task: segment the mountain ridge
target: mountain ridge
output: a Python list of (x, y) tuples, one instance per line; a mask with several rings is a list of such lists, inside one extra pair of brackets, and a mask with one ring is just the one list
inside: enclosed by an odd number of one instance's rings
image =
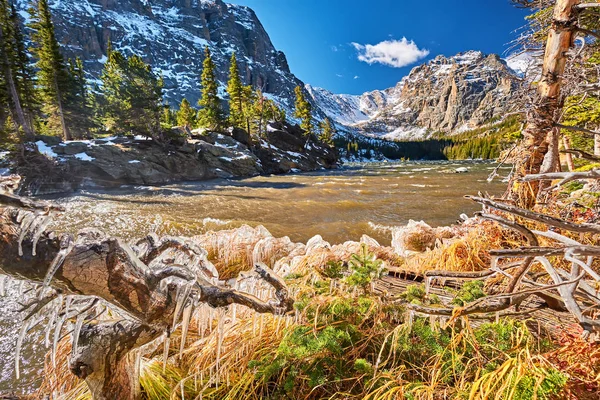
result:
[(436, 130), (450, 133), (478, 127), (487, 120), (499, 116), (508, 111), (509, 107), (506, 101), (516, 90), (518, 83), (518, 73), (496, 54), (487, 55), (479, 51), (472, 50), (449, 57), (439, 55), (428, 62), (415, 67), (394, 86), (387, 89), (370, 91), (360, 95), (334, 94), (324, 89), (307, 85), (307, 90), (320, 108), (344, 130), (390, 140), (423, 139)]

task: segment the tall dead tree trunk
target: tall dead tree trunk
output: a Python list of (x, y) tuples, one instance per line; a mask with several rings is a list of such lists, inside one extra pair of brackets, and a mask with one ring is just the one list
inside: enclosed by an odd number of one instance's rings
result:
[[(562, 106), (561, 101), (561, 78), (564, 72), (567, 59), (566, 54), (573, 44), (574, 33), (577, 27), (577, 13), (574, 8), (581, 0), (557, 0), (554, 9), (552, 23), (546, 44), (541, 80), (538, 84), (538, 97), (536, 102), (527, 114), (527, 126), (523, 133), (525, 139), (521, 155), (518, 159), (515, 178), (521, 178), (528, 174), (536, 174), (542, 172), (552, 172), (557, 169), (558, 141), (558, 130), (555, 126), (555, 121)], [(539, 188), (539, 183), (535, 182), (524, 185), (514, 182), (512, 189), (512, 197), (527, 207), (534, 205)], [(549, 153), (549, 149), (555, 149)]]
[[(45, 231), (46, 212), (24, 210), (24, 208), (49, 208), (47, 204), (39, 204), (13, 195), (0, 193), (0, 273), (37, 283), (37, 295), (32, 303), (26, 306), (29, 313), (35, 315), (58, 296), (78, 295), (93, 302), (98, 299), (125, 312), (129, 316), (119, 321), (103, 321), (77, 310), (65, 311), (65, 318), (85, 317), (79, 338), (69, 360), (70, 369), (77, 376), (85, 380), (95, 400), (136, 400), (140, 398), (139, 379), (132, 356), (134, 350), (156, 339), (169, 330), (178, 319), (178, 309), (205, 303), (213, 307), (222, 307), (235, 303), (244, 305), (260, 313), (280, 314), (291, 310), (293, 305), (284, 282), (265, 266), (256, 265), (256, 274), (274, 288), (276, 299), (266, 302), (251, 295), (209, 282), (215, 280), (216, 271), (206, 258), (206, 252), (196, 247), (194, 243), (182, 238), (159, 238), (153, 235), (130, 245), (120, 239), (108, 237), (96, 230), (83, 230), (76, 236)], [(6, 204), (19, 206), (9, 208)], [(181, 297), (184, 290), (188, 295)]]

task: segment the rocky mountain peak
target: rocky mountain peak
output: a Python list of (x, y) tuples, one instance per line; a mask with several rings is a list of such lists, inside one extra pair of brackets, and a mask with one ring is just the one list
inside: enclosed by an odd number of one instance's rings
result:
[[(359, 96), (335, 95), (335, 99), (343, 99), (346, 106), (357, 104), (357, 109), (348, 108), (336, 109), (331, 101), (323, 101), (321, 95), (314, 99), (327, 115), (334, 119), (348, 131), (397, 140), (422, 138), (436, 131), (455, 132), (479, 126), (491, 118), (502, 114), (507, 111), (508, 104), (507, 100), (516, 88), (516, 75), (498, 55), (494, 54), (487, 55), (479, 51), (467, 51), (450, 57), (439, 55), (428, 62), (416, 67), (393, 87), (383, 90), (370, 91)], [(320, 92), (314, 89), (310, 93)]]
[[(261, 89), (288, 108), (293, 105), (293, 88), (303, 84), (290, 71), (286, 56), (274, 47), (267, 33), (253, 10), (244, 6), (230, 4), (217, 0), (49, 0), (58, 37), (67, 58), (82, 57), (91, 82), (98, 79), (106, 59), (106, 48), (110, 39), (114, 47), (128, 55), (139, 54), (159, 73), (164, 77), (166, 97), (172, 103), (177, 103), (185, 96), (194, 104), (200, 96), (199, 84), (204, 46), (210, 47), (216, 65), (221, 94), (224, 95), (231, 53), (236, 52), (243, 81)], [(27, 1), (19, 0), (18, 5), (21, 15), (27, 19)]]

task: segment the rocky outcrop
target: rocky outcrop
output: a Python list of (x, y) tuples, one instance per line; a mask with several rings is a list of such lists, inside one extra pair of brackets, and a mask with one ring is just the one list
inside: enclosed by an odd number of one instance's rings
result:
[[(286, 124), (270, 125), (266, 140), (252, 142), (238, 130), (224, 133), (194, 131), (191, 139), (165, 146), (141, 137), (113, 137), (95, 140), (63, 142), (54, 137), (40, 137), (30, 149), (27, 163), (21, 163), (14, 169), (24, 177), (23, 190), (31, 194), (63, 193), (79, 189), (98, 187), (107, 188), (125, 185), (158, 185), (177, 182), (206, 180), (218, 178), (240, 178), (266, 174), (277, 174), (337, 167), (337, 154), (335, 149), (321, 143), (314, 137), (307, 141), (299, 127)], [(243, 143), (247, 138), (248, 144)]]
[[(81, 57), (93, 84), (98, 79), (106, 59), (106, 49), (110, 40), (114, 48), (128, 55), (134, 53), (139, 55), (164, 77), (166, 98), (173, 104), (185, 97), (194, 105), (200, 95), (200, 73), (202, 65), (204, 47), (208, 46), (213, 54), (221, 95), (224, 95), (231, 54), (236, 53), (243, 81), (271, 95), (288, 108), (293, 106), (294, 87), (304, 84), (291, 73), (284, 53), (275, 49), (267, 33), (252, 9), (237, 4), (227, 4), (219, 0), (49, 0), (58, 39), (67, 58)], [(29, 1), (17, 0), (21, 15), (26, 17)]]
[(336, 95), (319, 88), (306, 87), (313, 99), (325, 113), (349, 131), (390, 139), (421, 139), (434, 132), (454, 132), (478, 127), (491, 118), (501, 116), (507, 112), (511, 104), (508, 100), (513, 96), (517, 86), (517, 76), (498, 55), (486, 55), (474, 50), (451, 57), (438, 56), (426, 64), (416, 67), (394, 87), (382, 91), (378, 90), (366, 93), (360, 96)]

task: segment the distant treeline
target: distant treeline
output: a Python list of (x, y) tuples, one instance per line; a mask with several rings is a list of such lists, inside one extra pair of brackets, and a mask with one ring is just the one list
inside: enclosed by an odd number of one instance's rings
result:
[(520, 117), (511, 117), (501, 121), (489, 121), (484, 127), (454, 135), (449, 135), (442, 133), (433, 134), (431, 138), (417, 141), (387, 141), (359, 136), (338, 137), (335, 141), (336, 146), (340, 149), (340, 155), (347, 158), (355, 158), (374, 159), (382, 157), (397, 160), (449, 160), (472, 159), (494, 159), (500, 156), (501, 151), (520, 136)]

